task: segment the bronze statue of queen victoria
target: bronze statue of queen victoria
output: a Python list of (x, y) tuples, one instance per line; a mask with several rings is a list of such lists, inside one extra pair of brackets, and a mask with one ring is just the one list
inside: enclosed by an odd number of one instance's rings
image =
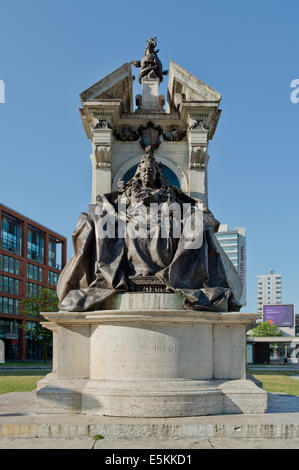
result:
[[(161, 165), (157, 163), (152, 152), (148, 152), (142, 158), (133, 178), (118, 191), (102, 195), (96, 204), (90, 205), (89, 212), (81, 214), (73, 236), (74, 254), (60, 276), (57, 288), (61, 310), (70, 311), (100, 310), (104, 301), (115, 294), (139, 290), (172, 293), (181, 293), (184, 297), (184, 308), (208, 311), (238, 311), (241, 306), (238, 301), (241, 289), (239, 276), (216, 240), (215, 233), (218, 229), (219, 223), (207, 208), (198, 209), (198, 201), (190, 197), (174, 186), (169, 185), (162, 174)], [(196, 227), (196, 219), (200, 214), (202, 221), (191, 237), (190, 227)]]

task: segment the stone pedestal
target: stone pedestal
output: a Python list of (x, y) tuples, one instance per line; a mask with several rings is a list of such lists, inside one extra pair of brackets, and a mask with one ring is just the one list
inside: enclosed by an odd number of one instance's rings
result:
[(40, 381), (36, 393), (37, 401), (43, 413), (83, 413), (97, 415), (143, 417), (170, 417), (246, 413), (265, 413), (267, 408), (267, 394), (246, 377), (246, 325), (257, 318), (257, 314), (233, 313), (214, 313), (183, 310), (182, 305), (182, 296), (178, 294), (144, 293), (126, 293), (111, 298), (101, 311), (73, 313), (69, 312), (44, 313), (48, 321), (43, 325), (54, 331), (54, 359), (53, 372)]
[(141, 111), (156, 111), (161, 112), (163, 108), (161, 104), (162, 96), (163, 95), (159, 96), (159, 78), (151, 78), (145, 77), (147, 78), (142, 79), (142, 100)]

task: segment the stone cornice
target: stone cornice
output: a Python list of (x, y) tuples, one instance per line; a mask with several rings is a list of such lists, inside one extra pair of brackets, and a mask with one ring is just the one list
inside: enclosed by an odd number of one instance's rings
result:
[(166, 323), (173, 324), (177, 323), (192, 324), (196, 323), (213, 324), (224, 324), (228, 325), (233, 324), (246, 325), (258, 319), (260, 315), (247, 313), (235, 312), (207, 312), (191, 310), (172, 310), (168, 309), (150, 310), (115, 310), (104, 310), (85, 312), (68, 312), (64, 311), (54, 312), (46, 312), (41, 315), (52, 323), (61, 324), (86, 324), (95, 323), (99, 324), (128, 323)]

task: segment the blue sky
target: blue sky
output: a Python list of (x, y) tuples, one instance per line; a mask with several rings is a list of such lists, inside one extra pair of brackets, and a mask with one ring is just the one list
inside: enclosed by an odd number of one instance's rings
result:
[[(155, 34), (158, 39), (159, 56), (165, 68), (173, 60), (222, 94), (222, 114), (219, 125), (209, 149), (209, 205), (216, 218), (232, 227), (245, 226), (247, 230), (247, 247), (248, 311), (256, 312), (256, 276), (272, 268), (283, 275), (283, 302), (299, 304), (298, 184), (299, 164), (299, 105), (291, 102), (291, 81), (299, 77), (298, 53), (299, 49), (298, 21), (299, 1), (255, 0), (244, 2), (234, 0), (218, 1), (141, 1), (61, 0), (0, 0), (0, 79), (6, 83), (6, 104), (0, 104), (0, 143), (1, 169), (0, 202), (70, 238), (80, 212), (87, 209), (91, 196), (90, 144), (84, 133), (79, 114), (79, 93), (124, 63), (142, 57), (146, 40)], [(72, 252), (69, 241), (68, 252)]]

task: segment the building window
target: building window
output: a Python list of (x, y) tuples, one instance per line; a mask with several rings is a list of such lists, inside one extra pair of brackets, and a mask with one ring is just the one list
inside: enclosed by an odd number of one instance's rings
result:
[(4, 314), (7, 314), (18, 315), (19, 311), (19, 301), (16, 299), (4, 297), (0, 296), (0, 312)]
[(19, 280), (15, 279), (11, 277), (1, 275), (0, 278), (0, 288), (1, 292), (9, 293), (10, 294), (19, 295)]
[(49, 262), (49, 266), (56, 268), (56, 242), (54, 238), (49, 237), (49, 247), (48, 252)]
[(58, 281), (59, 276), (60, 275), (54, 272), (50, 271), (48, 273), (48, 283), (53, 286), (56, 286)]
[(53, 268), (60, 270), (62, 270), (62, 242), (59, 240), (51, 236), (49, 236), (48, 251), (48, 265)]
[(1, 254), (1, 270), (12, 274), (19, 275), (20, 275), (20, 261), (12, 257)]
[(39, 231), (39, 230), (29, 226), (28, 231), (27, 254), (28, 258), (34, 260), (38, 261), (36, 262), (44, 263), (44, 236), (43, 232)]
[(33, 280), (40, 282), (42, 282), (43, 278), (43, 269), (40, 267), (27, 263), (27, 278)]
[(0, 338), (5, 338), (7, 333), (10, 334), (15, 334), (18, 338), (19, 334), (19, 331), (18, 324), (14, 319), (13, 321), (9, 320), (0, 320)]
[(21, 222), (16, 219), (12, 217), (7, 215), (2, 215), (1, 236), (1, 245), (4, 250), (12, 252), (21, 255), (22, 253), (22, 226)]
[(26, 290), (27, 296), (28, 298), (33, 297), (38, 298), (41, 292), (41, 286), (28, 282), (27, 283)]

